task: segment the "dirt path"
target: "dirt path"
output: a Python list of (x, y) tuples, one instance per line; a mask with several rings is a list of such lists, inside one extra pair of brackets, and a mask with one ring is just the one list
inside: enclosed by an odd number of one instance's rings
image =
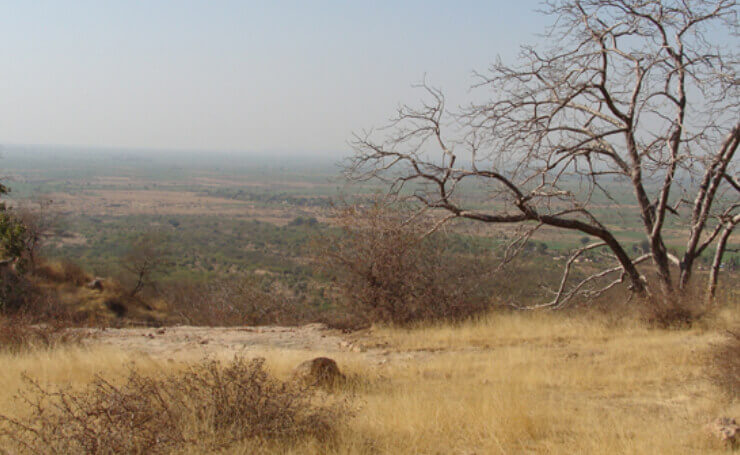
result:
[(165, 360), (189, 360), (217, 355), (222, 357), (262, 355), (268, 350), (295, 351), (331, 357), (335, 354), (345, 354), (371, 364), (380, 365), (432, 358), (441, 351), (478, 352), (483, 348), (477, 347), (400, 349), (389, 346), (387, 342), (377, 340), (367, 331), (344, 334), (339, 330), (328, 329), (324, 324), (309, 324), (298, 327), (265, 326), (257, 327), (211, 327), (179, 326), (160, 328), (149, 328), (95, 329), (88, 331), (92, 336), (86, 339), (85, 343), (108, 345), (127, 352), (141, 353), (153, 358)]
[(329, 354), (333, 352), (362, 352), (361, 348), (342, 337), (338, 331), (330, 330), (319, 323), (298, 327), (238, 327), (222, 328), (182, 326), (162, 328), (135, 328), (94, 330), (88, 342), (113, 345), (127, 351), (141, 352), (154, 357), (171, 358), (175, 356), (204, 355), (215, 354), (223, 355), (245, 354), (270, 348), (322, 352)]

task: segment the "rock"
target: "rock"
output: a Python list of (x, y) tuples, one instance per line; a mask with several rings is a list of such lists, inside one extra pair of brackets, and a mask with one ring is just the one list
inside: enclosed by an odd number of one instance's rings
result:
[(324, 357), (319, 357), (304, 362), (298, 365), (294, 370), (293, 375), (294, 379), (310, 385), (325, 386), (332, 386), (346, 379), (340, 371), (336, 362), (332, 359)]
[(709, 432), (714, 435), (722, 441), (733, 446), (740, 442), (740, 425), (737, 424), (735, 419), (726, 417), (720, 417), (709, 423), (706, 427)]
[(104, 287), (103, 286), (102, 280), (99, 278), (95, 278), (95, 279), (89, 282), (86, 286), (87, 288), (99, 291), (103, 291)]

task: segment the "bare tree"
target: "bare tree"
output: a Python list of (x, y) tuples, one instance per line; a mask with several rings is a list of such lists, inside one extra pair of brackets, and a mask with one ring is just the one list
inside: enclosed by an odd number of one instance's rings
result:
[(25, 227), (23, 246), (24, 254), (30, 265), (31, 271), (35, 270), (37, 265), (39, 252), (45, 242), (53, 236), (53, 230), (58, 221), (57, 215), (52, 208), (53, 201), (46, 195), (37, 195), (34, 199), (16, 209), (16, 216)]
[(147, 233), (132, 242), (128, 252), (123, 259), (122, 266), (131, 276), (131, 287), (130, 296), (135, 296), (141, 292), (145, 287), (155, 287), (157, 280), (169, 270), (170, 266), (170, 253), (167, 246), (167, 242), (164, 236), (154, 233)]
[[(595, 296), (625, 281), (640, 295), (670, 294), (687, 288), (698, 257), (714, 244), (714, 263), (719, 265), (740, 215), (740, 187), (733, 157), (740, 141), (740, 120), (736, 48), (723, 49), (708, 37), (708, 31), (732, 39), (738, 37), (737, 6), (734, 0), (562, 0), (545, 2), (545, 12), (556, 19), (546, 34), (548, 46), (521, 48), (520, 63), (513, 67), (497, 61), (486, 74), (479, 74), (476, 86), (491, 89), (485, 100), (453, 113), (446, 111), (444, 93), (423, 83), (429, 100), (418, 107), (402, 106), (382, 139), (370, 131), (354, 137), (354, 156), (347, 167), (348, 177), (355, 180), (381, 179), (393, 195), (412, 195), (424, 208), (445, 211), (448, 219), (463, 218), (489, 223), (518, 223), (529, 227), (528, 232), (545, 227), (581, 232), (594, 241), (573, 252), (553, 299), (542, 306), (560, 308), (577, 295)], [(617, 203), (614, 188), (630, 187), (649, 250), (631, 257), (627, 247), (595, 207), (598, 200)], [(573, 284), (569, 273), (576, 257), (595, 248), (608, 254), (614, 264)], [(491, 196), (491, 209), (474, 209), (464, 196), (470, 180), (484, 186)], [(665, 242), (666, 224), (684, 227), (686, 247), (682, 257), (670, 253)], [(647, 279), (637, 266), (651, 260), (658, 278)], [(712, 274), (708, 288), (710, 296), (716, 287), (716, 273)]]

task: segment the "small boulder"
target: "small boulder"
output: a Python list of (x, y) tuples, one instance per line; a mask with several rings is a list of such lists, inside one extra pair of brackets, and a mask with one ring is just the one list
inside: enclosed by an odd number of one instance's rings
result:
[(740, 440), (740, 425), (737, 424), (735, 419), (726, 417), (722, 417), (714, 420), (707, 425), (707, 430), (722, 441), (734, 447)]
[(102, 281), (100, 278), (96, 278), (88, 283), (87, 283), (86, 287), (93, 290), (102, 291), (104, 289)]
[(300, 363), (294, 370), (293, 375), (294, 379), (309, 385), (324, 386), (332, 386), (339, 383), (346, 378), (340, 371), (336, 362), (332, 359), (324, 357), (319, 357)]

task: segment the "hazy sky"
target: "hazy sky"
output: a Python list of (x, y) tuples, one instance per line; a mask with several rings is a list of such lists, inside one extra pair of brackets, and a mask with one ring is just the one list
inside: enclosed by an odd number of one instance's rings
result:
[(549, 20), (533, 12), (540, 5), (536, 0), (440, 1), (178, 1), (60, 1), (0, 1), (0, 144), (46, 144), (153, 148), (295, 152), (344, 151), (351, 132), (383, 124), (401, 101), (414, 102), (421, 95), (409, 87), (426, 73), (429, 81), (451, 93), (453, 101), (461, 99), (471, 82), (471, 70), (484, 70), (495, 57), (513, 58), (521, 41), (531, 42)]

